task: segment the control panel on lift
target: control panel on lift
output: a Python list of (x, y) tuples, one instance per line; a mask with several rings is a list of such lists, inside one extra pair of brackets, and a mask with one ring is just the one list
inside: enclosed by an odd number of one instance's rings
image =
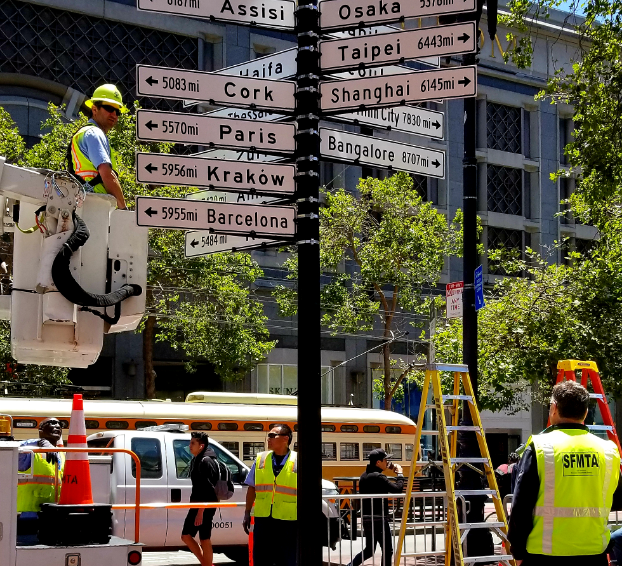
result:
[(28, 169), (7, 164), (0, 155), (0, 208), (11, 217), (13, 226), (5, 222), (1, 229), (14, 232), (13, 273), (11, 295), (0, 295), (0, 315), (11, 322), (11, 341), (12, 355), (19, 363), (84, 368), (94, 363), (101, 352), (104, 334), (134, 330), (138, 325), (145, 311), (148, 243), (148, 229), (137, 226), (135, 212), (116, 209), (116, 200), (111, 195), (85, 192), (80, 184), (65, 173)]

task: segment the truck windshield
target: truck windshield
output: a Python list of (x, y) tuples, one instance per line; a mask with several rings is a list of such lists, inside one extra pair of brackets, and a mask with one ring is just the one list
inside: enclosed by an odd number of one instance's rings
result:
[[(189, 450), (189, 444), (188, 440), (180, 440), (173, 440), (173, 445), (177, 478), (189, 478), (190, 468), (190, 464), (193, 457)], [(231, 473), (231, 478), (234, 483), (241, 483), (246, 477), (246, 469), (229, 455), (224, 452), (220, 447), (214, 444), (210, 443), (210, 447), (217, 455), (218, 460), (224, 463), (229, 469)]]

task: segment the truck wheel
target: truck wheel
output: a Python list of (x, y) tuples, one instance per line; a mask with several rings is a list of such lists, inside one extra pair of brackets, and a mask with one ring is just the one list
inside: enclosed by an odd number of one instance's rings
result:
[(232, 560), (236, 563), (236, 566), (249, 566), (249, 554), (248, 547), (238, 547), (240, 548), (231, 549), (224, 552), (225, 556)]

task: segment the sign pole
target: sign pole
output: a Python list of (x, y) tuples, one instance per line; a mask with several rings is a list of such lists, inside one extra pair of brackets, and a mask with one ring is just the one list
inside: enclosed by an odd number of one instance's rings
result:
[(322, 537), (312, 535), (317, 530), (317, 518), (321, 516), (322, 487), (321, 424), (321, 381), (320, 377), (321, 359), (319, 213), (319, 165), (320, 149), (319, 126), (319, 79), (320, 73), (318, 43), (320, 30), (319, 21), (318, 0), (305, 0), (297, 9), (296, 30), (298, 39), (296, 119), (298, 126), (296, 155), (297, 171), (297, 184), (298, 296), (298, 446), (299, 450), (297, 524), (298, 566), (316, 566), (322, 563)]

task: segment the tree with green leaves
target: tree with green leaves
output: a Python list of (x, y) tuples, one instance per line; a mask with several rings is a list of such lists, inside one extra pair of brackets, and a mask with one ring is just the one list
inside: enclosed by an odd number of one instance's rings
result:
[[(143, 325), (143, 354), (145, 366), (145, 385), (147, 397), (154, 397), (156, 393), (153, 359), (154, 342), (167, 341), (174, 349), (181, 350), (188, 359), (187, 370), (192, 371), (197, 361), (209, 362), (219, 377), (227, 382), (240, 379), (275, 346), (270, 340), (262, 307), (250, 287), (263, 272), (247, 253), (224, 253), (186, 259), (183, 232), (149, 229), (149, 243), (150, 250), (147, 297), (147, 312)], [(43, 134), (40, 141), (30, 149), (26, 148), (8, 114), (0, 108), (0, 139), (12, 139), (13, 153), (9, 154), (14, 164), (60, 170), (66, 169), (66, 149), (73, 134), (88, 120), (84, 115), (74, 122), (67, 122), (61, 108), (49, 104), (50, 117), (42, 126)], [(173, 145), (165, 143), (141, 143), (136, 141), (136, 104), (132, 111), (119, 117), (118, 125), (108, 134), (112, 148), (117, 151), (119, 178), (128, 206), (133, 208), (135, 195), (145, 195), (182, 198), (194, 189), (186, 187), (141, 185), (135, 181), (135, 152), (170, 153)]]
[[(433, 297), (432, 289), (438, 284), (446, 256), (459, 254), (461, 249), (461, 213), (451, 223), (428, 202), (424, 202), (414, 188), (412, 178), (405, 173), (398, 173), (384, 180), (369, 178), (360, 180), (356, 194), (340, 189), (325, 192), (326, 203), (320, 210), (320, 258), (322, 271), (330, 279), (321, 290), (322, 324), (333, 332), (354, 333), (373, 330), (375, 323), (380, 324), (383, 336), (388, 343), (402, 322), (402, 310), (412, 314), (427, 313)], [(402, 384), (413, 370), (413, 365), (391, 363), (391, 344), (382, 345), (383, 373), (379, 387), (386, 409), (390, 409), (393, 398), (401, 393)], [(275, 293), (282, 313), (290, 316), (296, 313), (296, 287), (280, 286)], [(287, 277), (293, 281), (297, 279), (297, 259), (294, 254), (285, 264), (289, 272)]]

